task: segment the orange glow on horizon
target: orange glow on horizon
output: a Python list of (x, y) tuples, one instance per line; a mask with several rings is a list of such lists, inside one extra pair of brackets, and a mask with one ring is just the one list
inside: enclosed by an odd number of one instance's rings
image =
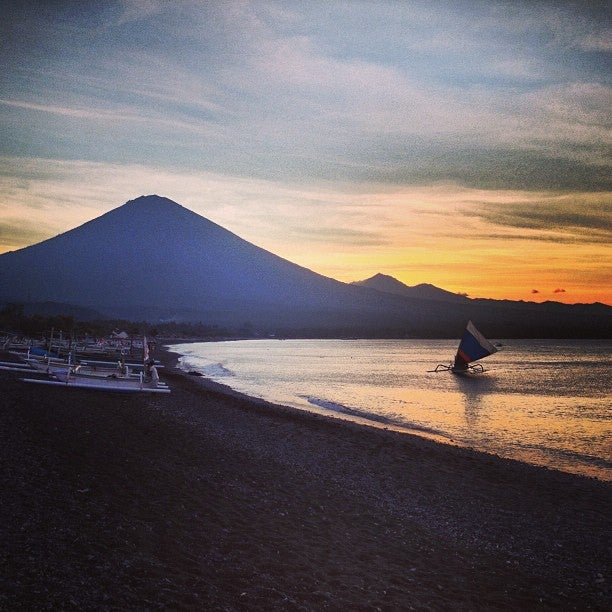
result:
[[(325, 185), (301, 187), (213, 174), (166, 172), (138, 166), (121, 166), (69, 161), (29, 160), (28, 172), (34, 177), (23, 190), (11, 191), (11, 183), (4, 185), (5, 200), (0, 204), (5, 228), (0, 237), (0, 253), (25, 247), (77, 227), (123, 204), (126, 194), (160, 193), (261, 248), (318, 273), (345, 282), (363, 280), (381, 272), (411, 286), (427, 282), (447, 291), (466, 294), (470, 297), (538, 302), (553, 301), (570, 304), (599, 302), (612, 305), (611, 245), (605, 225), (609, 215), (610, 193), (563, 193), (473, 189), (450, 184), (397, 188), (368, 185), (358, 191)], [(588, 223), (572, 227), (565, 219), (585, 217)], [(45, 173), (52, 170), (58, 176), (51, 182)]]

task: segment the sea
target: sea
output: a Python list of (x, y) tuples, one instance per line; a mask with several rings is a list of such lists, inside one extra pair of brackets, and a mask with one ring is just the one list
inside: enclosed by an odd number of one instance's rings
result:
[(612, 481), (612, 340), (501, 340), (496, 353), (482, 360), (486, 372), (476, 377), (457, 376), (447, 371), (433, 372), (438, 363), (450, 363), (457, 349), (457, 340), (297, 340), (261, 339), (179, 344), (168, 347), (181, 355), (179, 364), (185, 371), (195, 371), (238, 392), (274, 403), (349, 420), (365, 425), (404, 431), (452, 444), (559, 470)]

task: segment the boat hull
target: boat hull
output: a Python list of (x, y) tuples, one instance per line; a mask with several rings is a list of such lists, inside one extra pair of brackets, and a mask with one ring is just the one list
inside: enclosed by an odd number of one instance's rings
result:
[(111, 383), (101, 380), (88, 379), (63, 381), (46, 379), (23, 378), (19, 380), (24, 382), (56, 386), (60, 386), (66, 388), (79, 388), (121, 393), (159, 393), (168, 394), (172, 391), (166, 386), (148, 387), (146, 385), (122, 383), (116, 384)]

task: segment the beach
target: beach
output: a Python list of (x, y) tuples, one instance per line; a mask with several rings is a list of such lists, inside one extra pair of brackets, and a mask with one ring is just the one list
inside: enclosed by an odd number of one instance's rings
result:
[(15, 373), (0, 372), (2, 469), (0, 609), (149, 610), (609, 610), (611, 483), (549, 470), (392, 431), (385, 431), (269, 404), (234, 394), (202, 378), (176, 370), (174, 354), (159, 352), (164, 366), (160, 376), (173, 389), (170, 396), (127, 396), (74, 389), (49, 388), (21, 383)]

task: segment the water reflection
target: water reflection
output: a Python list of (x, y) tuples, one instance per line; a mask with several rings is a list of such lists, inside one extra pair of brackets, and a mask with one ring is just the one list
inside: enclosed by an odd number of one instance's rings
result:
[(187, 345), (173, 348), (186, 355), (186, 368), (198, 370), (219, 381), (245, 393), (279, 403), (350, 418), (354, 413), (373, 423), (387, 422), (400, 427), (434, 432), (443, 438), (503, 456), (610, 479), (612, 420), (609, 398), (612, 393), (612, 346), (609, 341), (514, 341), (485, 362), (486, 371), (482, 376), (468, 378), (446, 373), (431, 374), (431, 366), (456, 349), (455, 341), (296, 341), (252, 341)]
[(490, 376), (486, 374), (475, 376), (453, 376), (456, 389), (461, 395), (463, 400), (465, 420), (467, 428), (466, 434), (470, 440), (479, 438), (481, 436), (474, 436), (483, 403), (483, 398), (495, 392), (496, 387), (495, 378)]

